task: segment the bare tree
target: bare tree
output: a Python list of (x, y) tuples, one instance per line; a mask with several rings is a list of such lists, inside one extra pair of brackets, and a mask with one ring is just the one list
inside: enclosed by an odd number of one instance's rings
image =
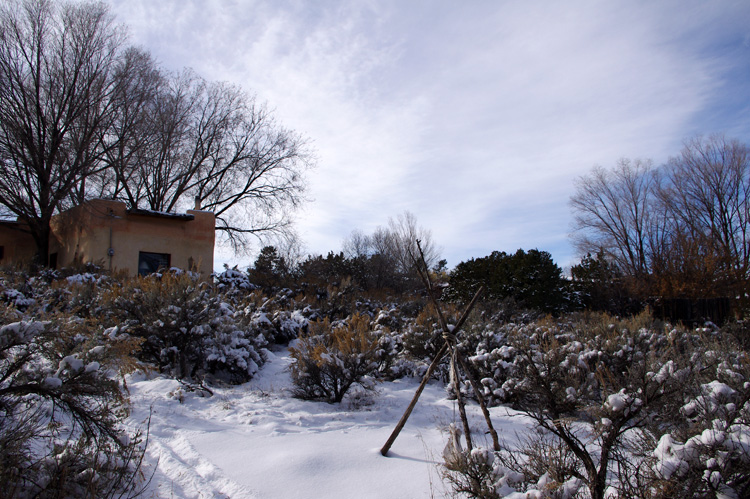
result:
[(663, 167), (656, 169), (648, 162), (622, 160), (611, 172), (596, 167), (590, 175), (581, 178), (571, 202), (575, 215), (577, 244), (582, 253), (603, 251), (631, 281), (660, 296), (704, 298), (711, 297), (743, 296), (750, 272), (750, 242), (748, 236), (750, 217), (750, 158), (747, 145), (720, 135), (694, 138), (687, 141), (679, 156), (673, 157)]
[(406, 274), (413, 266), (412, 256), (420, 255), (416, 243), (420, 240), (426, 263), (430, 269), (436, 264), (439, 258), (439, 251), (433, 241), (431, 231), (419, 225), (416, 216), (408, 210), (394, 217), (389, 218), (387, 227), (378, 226), (371, 235), (366, 235), (360, 230), (353, 230), (349, 236), (344, 240), (342, 245), (344, 253), (347, 257), (352, 258), (377, 254), (388, 257), (392, 265), (396, 266), (395, 270)]
[(289, 239), (292, 235), (292, 213), (305, 199), (305, 171), (314, 165), (313, 154), (306, 140), (298, 134), (280, 126), (265, 106), (255, 104), (254, 100), (243, 98), (243, 112), (237, 127), (231, 130), (219, 155), (213, 156), (203, 164), (197, 181), (187, 189), (201, 199), (205, 209), (213, 211), (217, 218), (217, 230), (222, 232), (237, 249), (247, 242), (246, 236), (251, 235), (261, 238), (271, 235)]
[(96, 167), (101, 151), (99, 142), (102, 130), (110, 120), (116, 83), (111, 74), (119, 55), (124, 39), (123, 31), (116, 26), (105, 5), (100, 3), (87, 3), (58, 5), (48, 0), (19, 0), (4, 3), (0, 10), (0, 204), (27, 223), (36, 242), (41, 263), (47, 264), (50, 236), (50, 219), (76, 188)]
[[(213, 211), (217, 218), (217, 227), (237, 249), (247, 242), (247, 235), (293, 237), (289, 212), (302, 202), (304, 189), (304, 171), (312, 165), (312, 155), (304, 139), (277, 124), (271, 112), (237, 87), (224, 83), (210, 83), (187, 69), (178, 75), (154, 77), (154, 89), (149, 102), (147, 124), (136, 123), (141, 130), (149, 131), (151, 140), (144, 139), (143, 131), (129, 137), (123, 136), (123, 142), (110, 158), (118, 181), (111, 186), (113, 196), (123, 197), (133, 206), (159, 211), (169, 211), (189, 207), (197, 200), (203, 209)], [(139, 151), (136, 162), (122, 161), (120, 150)], [(138, 100), (128, 99), (125, 104), (133, 104), (137, 112)]]
[(421, 283), (413, 261), (420, 253), (416, 242), (421, 243), (426, 264), (431, 269), (436, 267), (439, 259), (439, 251), (433, 241), (431, 231), (419, 225), (414, 214), (406, 211), (396, 217), (390, 217), (386, 227), (380, 226), (369, 236), (358, 230), (353, 231), (344, 241), (342, 247), (346, 256), (351, 259), (364, 259), (367, 263), (367, 271), (373, 288), (389, 287), (401, 291), (408, 289), (416, 289)]
[(598, 166), (587, 176), (581, 177), (577, 183), (577, 190), (570, 202), (575, 214), (576, 244), (583, 254), (603, 251), (616, 262), (617, 266), (629, 275), (641, 277), (649, 273), (653, 250), (659, 246), (661, 228), (656, 213), (656, 198), (658, 178), (650, 161), (621, 159), (611, 172)]
[(103, 133), (102, 139), (104, 154), (101, 167), (78, 192), (75, 200), (78, 204), (90, 196), (126, 199), (131, 206), (137, 206), (139, 201), (144, 198), (147, 188), (145, 176), (137, 174), (146, 166), (154, 162), (153, 154), (158, 137), (153, 115), (156, 97), (167, 81), (149, 53), (135, 48), (128, 48), (114, 69), (113, 76), (118, 82), (117, 89), (113, 97), (114, 104), (113, 115), (110, 125)]
[(661, 191), (661, 199), (673, 216), (675, 222), (699, 249), (701, 257), (711, 256), (721, 262), (722, 272), (732, 275), (733, 282), (745, 282), (750, 276), (750, 242), (748, 238), (750, 227), (750, 158), (747, 145), (720, 135), (713, 135), (707, 138), (699, 137), (687, 140), (679, 156), (670, 159), (666, 166), (667, 182)]
[(366, 257), (370, 256), (372, 245), (371, 237), (364, 233), (359, 229), (355, 229), (350, 234), (342, 243), (342, 248), (344, 255), (348, 258), (353, 259), (361, 257)]
[(433, 241), (431, 231), (419, 225), (415, 215), (408, 210), (394, 218), (389, 218), (388, 231), (391, 236), (391, 250), (401, 272), (405, 274), (411, 273), (414, 263), (414, 259), (420, 255), (420, 251), (417, 246), (417, 242), (419, 242), (425, 265), (428, 269), (433, 269), (439, 258), (439, 251)]

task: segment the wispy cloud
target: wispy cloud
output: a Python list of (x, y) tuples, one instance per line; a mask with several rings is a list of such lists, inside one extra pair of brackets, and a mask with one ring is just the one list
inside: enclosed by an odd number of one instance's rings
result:
[[(370, 231), (404, 209), (414, 212), (423, 225), (430, 228), (451, 264), (496, 250), (538, 247), (550, 251), (562, 266), (575, 256), (567, 240), (570, 216), (567, 204), (575, 179), (596, 164), (611, 165), (620, 157), (652, 157), (658, 162), (679, 151), (681, 140), (692, 133), (730, 130), (746, 140), (750, 134), (742, 95), (722, 96), (722, 91), (740, 86), (733, 79), (748, 76), (750, 6), (741, 2), (475, 2), (421, 1), (411, 2), (193, 1), (112, 0), (118, 18), (132, 26), (133, 40), (147, 47), (168, 67), (191, 66), (208, 78), (233, 81), (275, 106), (280, 121), (310, 137), (318, 151), (319, 167), (310, 174), (310, 203), (300, 215), (300, 230), (311, 252), (333, 251), (353, 228)], [(729, 97), (735, 104), (721, 106)]]

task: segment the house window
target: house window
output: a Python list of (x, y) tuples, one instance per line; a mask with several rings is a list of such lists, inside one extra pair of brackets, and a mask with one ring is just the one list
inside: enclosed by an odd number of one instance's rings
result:
[(139, 252), (139, 258), (138, 271), (139, 275), (147, 275), (158, 271), (161, 269), (170, 267), (171, 254), (144, 252)]

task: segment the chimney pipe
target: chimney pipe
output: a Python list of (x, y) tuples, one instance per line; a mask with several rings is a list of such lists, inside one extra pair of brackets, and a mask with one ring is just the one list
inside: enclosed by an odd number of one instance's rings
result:
[(196, 195), (194, 199), (195, 203), (194, 211), (195, 210), (201, 210), (201, 197)]

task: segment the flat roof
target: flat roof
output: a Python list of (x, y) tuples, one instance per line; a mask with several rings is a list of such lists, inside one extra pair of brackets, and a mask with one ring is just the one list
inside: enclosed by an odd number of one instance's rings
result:
[(134, 209), (132, 208), (127, 210), (127, 213), (131, 215), (146, 216), (161, 218), (173, 219), (187, 221), (194, 220), (194, 215), (185, 213), (177, 213), (163, 212), (151, 210), (139, 209)]

